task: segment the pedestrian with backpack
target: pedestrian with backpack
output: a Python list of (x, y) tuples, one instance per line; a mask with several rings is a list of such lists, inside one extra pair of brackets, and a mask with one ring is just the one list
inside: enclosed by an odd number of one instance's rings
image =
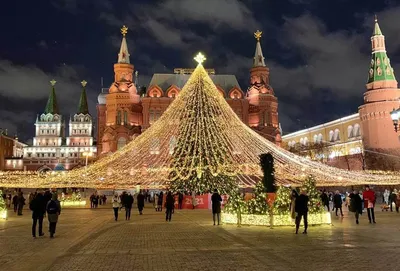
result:
[(47, 208), (46, 208), (49, 225), (50, 238), (54, 238), (55, 230), (56, 232), (56, 227), (58, 220), (58, 218), (61, 212), (61, 208), (60, 203), (58, 200), (58, 196), (56, 192), (52, 194), (52, 198), (47, 204)]

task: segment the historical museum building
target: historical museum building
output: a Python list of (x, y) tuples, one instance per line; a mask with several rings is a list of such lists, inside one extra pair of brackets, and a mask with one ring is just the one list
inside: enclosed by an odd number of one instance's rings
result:
[[(175, 69), (173, 74), (154, 74), (145, 94), (139, 95), (135, 82), (138, 75), (130, 61), (130, 56), (126, 39), (127, 29), (125, 25), (121, 30), (123, 37), (116, 64), (114, 64), (114, 80), (107, 92), (103, 92), (98, 96), (97, 115), (97, 148), (99, 156), (118, 150), (150, 126), (158, 119), (178, 95), (193, 71), (193, 69)], [(281, 141), (278, 116), (278, 101), (269, 82), (269, 68), (266, 66), (260, 42), (262, 32), (256, 31), (255, 36), (257, 41), (253, 64), (250, 70), (250, 83), (246, 94), (241, 88), (235, 76), (231, 75), (218, 74), (212, 69), (208, 69), (211, 78), (221, 94), (241, 120), (265, 137), (279, 145)]]
[(46, 171), (53, 170), (60, 171), (72, 169), (78, 166), (84, 166), (90, 157), (96, 157), (97, 149), (93, 141), (93, 129), (92, 116), (89, 114), (86, 91), (86, 81), (81, 81), (82, 89), (78, 109), (74, 116), (69, 118), (68, 129), (68, 136), (65, 135), (65, 120), (60, 114), (57, 101), (55, 87), (56, 81), (51, 80), (51, 91), (44, 111), (41, 115), (37, 117), (35, 124), (35, 135), (32, 146), (26, 146), (24, 149), (23, 163), (26, 170), (33, 170)]
[[(364, 102), (358, 109), (358, 113), (306, 129), (282, 136), (284, 146), (290, 150), (308, 156), (313, 159), (322, 160), (339, 167), (350, 169), (380, 168), (385, 169), (394, 169), (398, 167), (395, 161), (400, 154), (400, 143), (398, 135), (394, 130), (390, 112), (400, 106), (400, 90), (386, 52), (385, 40), (377, 20), (375, 20), (374, 30), (371, 38), (372, 50), (372, 55), (364, 97)], [(392, 162), (390, 158), (394, 158)]]
[(12, 137), (8, 135), (7, 130), (0, 129), (0, 171), (11, 170), (24, 170), (23, 163), (23, 148), (27, 145), (18, 141), (18, 137), (16, 136)]

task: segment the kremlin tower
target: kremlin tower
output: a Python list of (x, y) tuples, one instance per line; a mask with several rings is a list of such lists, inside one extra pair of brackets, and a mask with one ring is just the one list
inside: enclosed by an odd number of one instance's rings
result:
[(82, 90), (80, 99), (77, 113), (70, 119), (69, 124), (69, 136), (66, 140), (66, 146), (89, 146), (93, 145), (92, 129), (93, 129), (92, 117), (89, 113), (87, 99), (86, 90), (86, 86), (87, 82), (82, 80)]
[(41, 115), (37, 117), (35, 124), (35, 136), (33, 139), (33, 145), (24, 147), (24, 153), (23, 162), (24, 166), (27, 170), (48, 171), (54, 170), (59, 171), (68, 170), (78, 166), (83, 166), (86, 160), (85, 153), (91, 156), (96, 156), (96, 148), (93, 144), (92, 129), (93, 127), (91, 115), (89, 113), (86, 92), (86, 81), (82, 81), (82, 91), (77, 112), (69, 122), (69, 136), (65, 139), (65, 125), (58, 106), (55, 89), (56, 81), (52, 79), (51, 84), (52, 88), (44, 111)]
[(108, 94), (101, 93), (98, 98), (99, 105), (97, 105), (98, 117), (98, 151), (99, 155), (114, 152), (124, 146), (141, 132), (142, 114), (142, 108), (140, 104), (140, 99), (133, 78), (134, 67), (130, 62), (130, 56), (127, 45), (126, 36), (128, 28), (123, 25), (121, 32), (123, 36), (117, 63), (113, 65), (115, 74), (114, 81), (110, 86)]
[(254, 35), (257, 41), (254, 59), (253, 62), (253, 66), (250, 71), (250, 85), (247, 96), (250, 105), (249, 112), (249, 126), (271, 141), (279, 145), (281, 142), (281, 137), (278, 118), (278, 100), (275, 95), (273, 89), (270, 85), (269, 78), (269, 68), (266, 66), (260, 42), (262, 32), (258, 30)]
[(399, 107), (400, 90), (398, 86), (390, 60), (386, 53), (385, 38), (380, 29), (377, 19), (375, 17), (375, 24), (373, 34), (371, 38), (372, 48), (372, 55), (368, 77), (368, 82), (366, 85), (367, 90), (364, 94), (364, 104), (359, 107), (359, 114), (361, 122), (364, 150), (386, 153), (395, 153), (400, 147), (400, 142), (397, 134), (394, 130), (393, 123), (391, 119), (390, 112)]

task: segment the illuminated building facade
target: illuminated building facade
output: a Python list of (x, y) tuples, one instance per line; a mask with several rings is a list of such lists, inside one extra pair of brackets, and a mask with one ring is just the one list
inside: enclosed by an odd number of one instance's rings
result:
[(7, 131), (0, 129), (0, 171), (24, 170), (22, 156), (23, 158), (23, 149), (26, 145), (18, 141), (18, 136), (13, 137), (7, 136)]
[[(117, 62), (114, 66), (115, 79), (107, 93), (103, 91), (98, 97), (97, 113), (98, 117), (97, 123), (98, 153), (102, 155), (115, 151), (121, 148), (154, 123), (161, 116), (179, 93), (191, 75), (193, 69), (178, 68), (171, 74), (164, 74), (158, 73), (154, 74), (145, 93), (140, 96), (138, 92), (136, 84), (138, 73), (134, 71), (134, 67), (130, 62), (130, 56), (125, 36), (128, 30), (124, 26), (121, 30), (123, 36)], [(208, 69), (207, 71), (220, 93), (242, 121), (268, 139), (278, 144), (281, 142), (278, 114), (278, 102), (273, 90), (269, 83), (269, 68), (266, 66), (260, 42), (262, 32), (258, 31), (254, 34), (257, 41), (253, 65), (250, 70), (250, 86), (246, 94), (241, 88), (235, 75), (216, 74), (215, 69)]]
[(399, 107), (400, 90), (388, 57), (386, 53), (385, 40), (376, 18), (372, 38), (372, 57), (366, 86), (367, 90), (364, 94), (364, 104), (359, 107), (359, 112), (346, 117), (282, 136), (285, 148), (317, 160), (321, 160), (338, 167), (350, 169), (362, 169), (366, 167), (370, 169), (395, 169), (399, 167), (397, 162), (400, 149), (398, 134), (394, 131), (390, 113), (393, 109)]
[(86, 91), (86, 82), (82, 80), (82, 91), (77, 113), (69, 120), (69, 136), (65, 138), (65, 123), (59, 112), (55, 88), (56, 81), (51, 81), (52, 88), (44, 111), (41, 115), (37, 117), (35, 124), (35, 135), (32, 146), (26, 146), (24, 149), (24, 168), (27, 170), (47, 171), (54, 170), (62, 171), (85, 165), (86, 155), (96, 156), (96, 148), (93, 144), (92, 129), (93, 127), (92, 118), (88, 110)]

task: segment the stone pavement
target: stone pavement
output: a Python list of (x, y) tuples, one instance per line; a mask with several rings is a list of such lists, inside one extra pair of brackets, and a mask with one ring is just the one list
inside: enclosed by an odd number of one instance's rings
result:
[(386, 271), (400, 270), (400, 222), (400, 214), (377, 211), (377, 224), (369, 225), (365, 214), (361, 219), (361, 225), (356, 225), (353, 217), (333, 218), (333, 226), (320, 226), (310, 227), (308, 235), (294, 235), (294, 227), (273, 228), (240, 226), (240, 228), (232, 225), (212, 226), (210, 211), (196, 210), (177, 210), (170, 223), (164, 221), (164, 212), (158, 213), (147, 207), (143, 216), (139, 216), (134, 208), (131, 221), (125, 221), (123, 216), (124, 212), (120, 212), (120, 221), (114, 222), (111, 208), (94, 210), (86, 209), (65, 209), (61, 215), (55, 239), (49, 239), (47, 232), (45, 237), (32, 239), (30, 232), (30, 214), (27, 210), (23, 217), (10, 216), (9, 220), (0, 222), (0, 270), (83, 270), (87, 271), (96, 270), (218, 270), (345, 270), (353, 269), (362, 270), (373, 270), (379, 268)]

